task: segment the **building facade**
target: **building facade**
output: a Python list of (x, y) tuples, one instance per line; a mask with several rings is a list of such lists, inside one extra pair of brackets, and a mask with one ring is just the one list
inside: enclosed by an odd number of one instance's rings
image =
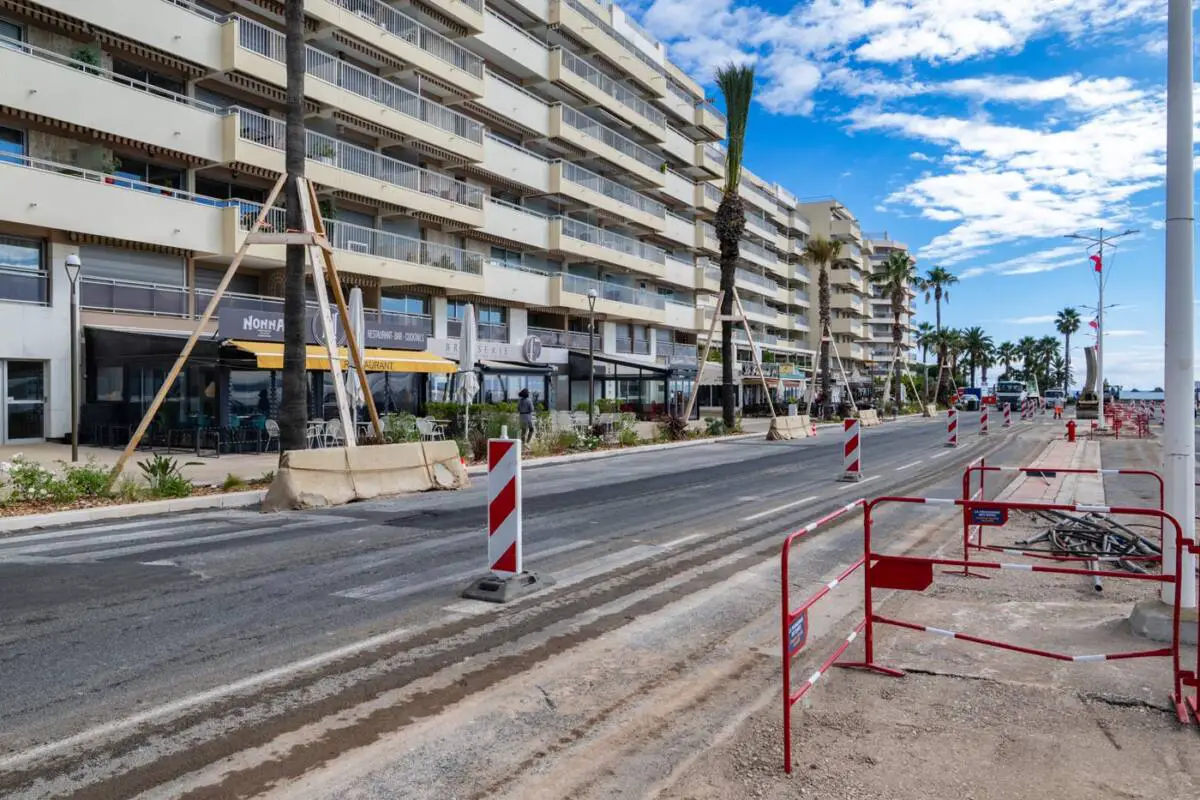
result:
[[(385, 351), (371, 385), (380, 409), (418, 411), (429, 401), (448, 397), (464, 305), (475, 304), (484, 363), (484, 399), (503, 400), (528, 387), (549, 407), (572, 408), (587, 397), (588, 324), (594, 313), (599, 395), (645, 415), (659, 414), (709, 372), (697, 369), (697, 345), (708, 329), (719, 280), (713, 217), (720, 199), (725, 120), (704, 94), (619, 7), (583, 0), (306, 0), (306, 176), (314, 183), (344, 287), (362, 290), (373, 345)], [(79, 284), (84, 438), (117, 437), (144, 412), (284, 169), (285, 61), (282, 6), (271, 0), (0, 0), (0, 212), (0, 443), (62, 437), (69, 429), (70, 284), (63, 265), (70, 254), (83, 263)], [(282, 308), (283, 247), (254, 243), (163, 411), (164, 424), (229, 424), (274, 416), (278, 405), (277, 330)], [(810, 231), (809, 212), (786, 191), (747, 173), (741, 189), (750, 210), (737, 284), (759, 344), (781, 389), (810, 368), (815, 348), (812, 279), (800, 256)], [(330, 376), (311, 366), (310, 412), (331, 416)], [(285, 210), (279, 202), (264, 212), (267, 230), (285, 230)], [(839, 322), (834, 334), (863, 337)]]

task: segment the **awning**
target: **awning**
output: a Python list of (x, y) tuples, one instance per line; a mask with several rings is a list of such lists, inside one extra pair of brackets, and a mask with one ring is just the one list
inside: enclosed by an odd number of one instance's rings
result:
[(510, 362), (484, 360), (477, 362), (477, 367), (484, 373), (511, 375), (550, 375), (555, 373), (554, 366), (534, 364), (521, 364)]
[[(364, 351), (366, 371), (373, 372), (430, 373), (454, 373), (458, 367), (452, 362), (428, 352), (369, 348)], [(275, 342), (238, 341), (234, 339), (226, 344), (255, 355), (258, 368), (271, 369), (283, 369), (283, 344)], [(330, 364), (327, 349), (319, 345), (306, 345), (307, 370), (330, 370)], [(340, 358), (348, 358), (348, 348), (340, 348)], [(345, 368), (343, 362), (338, 368)]]

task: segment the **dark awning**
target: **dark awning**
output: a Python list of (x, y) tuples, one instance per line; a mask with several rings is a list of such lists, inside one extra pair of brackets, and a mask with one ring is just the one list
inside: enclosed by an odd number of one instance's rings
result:
[[(595, 354), (595, 360), (597, 364), (596, 377), (611, 380), (668, 380), (671, 370), (657, 365), (619, 359), (607, 354)], [(568, 355), (569, 378), (587, 380), (589, 376), (589, 354), (570, 351)]]
[[(102, 363), (108, 363), (147, 359), (174, 359), (179, 355), (190, 332), (166, 330), (123, 328), (92, 325), (85, 325), (86, 341), (93, 358)], [(202, 334), (197, 341), (189, 363), (212, 363), (217, 359), (219, 344), (212, 335)]]
[(556, 371), (554, 367), (550, 365), (522, 364), (513, 362), (493, 361), (478, 361), (477, 366), (483, 373), (509, 375), (533, 375), (546, 376), (554, 374)]

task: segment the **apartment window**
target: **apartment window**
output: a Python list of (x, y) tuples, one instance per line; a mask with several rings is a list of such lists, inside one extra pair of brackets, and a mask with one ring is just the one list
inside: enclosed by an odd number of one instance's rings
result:
[(40, 240), (5, 236), (0, 236), (0, 301), (17, 302), (48, 306), (48, 272), (46, 267), (44, 243)]
[(0, 18), (0, 37), (23, 42), (25, 38), (23, 26), (17, 24), (4, 19)]
[(520, 269), (523, 264), (522, 253), (515, 251), (509, 251), (503, 248), (496, 247), (492, 247), (490, 255), (492, 261), (509, 268)]
[(382, 301), (382, 310), (390, 312), (417, 315), (428, 315), (428, 298), (418, 295), (402, 295), (400, 296), (383, 296)]
[(120, 157), (120, 167), (115, 174), (121, 177), (168, 188), (183, 188), (184, 171), (177, 168), (156, 165), (130, 158)]
[[(475, 310), (477, 331), (479, 340), (496, 341), (508, 341), (508, 308), (500, 306), (476, 305)], [(448, 337), (461, 337), (461, 327), (466, 301), (449, 301), (447, 305), (448, 325)]]
[(0, 162), (19, 163), (26, 153), (25, 144), (25, 135), (23, 131), (5, 127), (0, 127)]
[(149, 71), (143, 67), (118, 59), (113, 62), (112, 71), (133, 81), (179, 94), (185, 94), (185, 86), (181, 81)]

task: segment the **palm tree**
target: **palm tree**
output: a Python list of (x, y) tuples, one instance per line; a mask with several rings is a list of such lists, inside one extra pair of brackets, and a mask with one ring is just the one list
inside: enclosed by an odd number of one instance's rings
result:
[(1036, 373), (1035, 371), (1038, 358), (1038, 341), (1031, 336), (1025, 336), (1020, 339), (1017, 344), (1017, 355), (1021, 360), (1023, 367), (1022, 371), (1024, 380), (1028, 381), (1031, 377), (1035, 377)]
[[(958, 282), (958, 278), (942, 267), (932, 267), (917, 284), (917, 288), (925, 292), (925, 300), (927, 304), (932, 297), (935, 303), (935, 331), (942, 331), (941, 320), (941, 305), (943, 300), (948, 303), (950, 298), (948, 288)], [(942, 396), (945, 382), (943, 371), (945, 364), (944, 359), (939, 356), (938, 367), (938, 382), (937, 393), (938, 397)]]
[(1069, 369), (1067, 361), (1061, 356), (1055, 356), (1052, 362), (1050, 378), (1053, 385), (1061, 384), (1065, 386), (1069, 385)]
[(944, 332), (949, 366), (949, 376), (958, 384), (963, 383), (959, 369), (960, 358), (965, 350), (965, 339), (962, 331), (958, 329), (949, 329)]
[[(285, 451), (303, 449), (306, 443), (307, 403), (305, 252), (303, 245), (288, 245), (286, 249), (284, 281), (284, 350), (281, 399), (279, 415), (280, 431), (280, 458)], [(286, 186), (286, 225), (293, 230), (305, 229), (296, 179), (304, 176), (305, 159), (304, 80), (306, 66), (304, 16), (304, 0), (287, 0), (285, 7), (286, 104), (285, 167), (288, 176)]]
[(722, 303), (722, 340), (723, 422), (731, 430), (736, 424), (735, 414), (734, 358), (731, 315), (733, 311), (733, 296), (740, 241), (745, 229), (744, 203), (738, 192), (747, 124), (754, 85), (754, 70), (752, 66), (730, 64), (717, 69), (715, 80), (725, 99), (727, 126), (727, 146), (723, 195), (715, 217), (714, 224), (720, 247), (720, 256)]
[(1070, 362), (1070, 337), (1079, 330), (1081, 323), (1081, 318), (1077, 310), (1073, 307), (1067, 307), (1057, 313), (1055, 323), (1056, 330), (1064, 336), (1064, 343), (1065, 365), (1063, 372), (1064, 383), (1063, 388), (1065, 394), (1069, 394), (1070, 375), (1071, 371)]
[[(890, 299), (893, 322), (892, 326), (893, 358), (898, 358), (902, 348), (903, 330), (901, 319), (906, 310), (908, 297), (908, 288), (918, 280), (915, 263), (907, 253), (900, 251), (893, 251), (879, 268), (868, 277), (872, 283), (881, 286)], [(901, 398), (902, 371), (897, 368), (894, 377), (894, 398)]]
[(1003, 342), (996, 350), (996, 356), (999, 361), (1004, 367), (1004, 376), (1011, 370), (1011, 362), (1017, 358), (1018, 354), (1016, 346), (1010, 342)]
[(980, 385), (984, 387), (988, 386), (988, 369), (995, 363), (996, 353), (996, 347), (988, 335), (986, 348), (980, 355), (979, 365), (981, 369), (981, 378)]
[(916, 328), (916, 343), (921, 349), (922, 356), (921, 359), (923, 365), (926, 361), (928, 348), (932, 343), (932, 335), (935, 330), (932, 324), (926, 321), (921, 321)]
[(1039, 391), (1057, 383), (1050, 378), (1051, 366), (1054, 359), (1059, 356), (1060, 342), (1053, 336), (1048, 335), (1037, 339), (1038, 359), (1038, 377)]
[(831, 315), (831, 300), (829, 267), (840, 255), (842, 245), (840, 241), (817, 236), (809, 239), (805, 247), (804, 259), (809, 263), (819, 266), (818, 290), (820, 337), (820, 366), (822, 406), (821, 415), (825, 418), (831, 417), (833, 411), (831, 389), (831, 344), (828, 337)]
[(992, 339), (982, 328), (975, 326), (962, 331), (963, 345), (963, 351), (969, 360), (970, 370), (970, 385), (975, 385), (976, 372), (978, 365), (986, 359), (992, 345)]

